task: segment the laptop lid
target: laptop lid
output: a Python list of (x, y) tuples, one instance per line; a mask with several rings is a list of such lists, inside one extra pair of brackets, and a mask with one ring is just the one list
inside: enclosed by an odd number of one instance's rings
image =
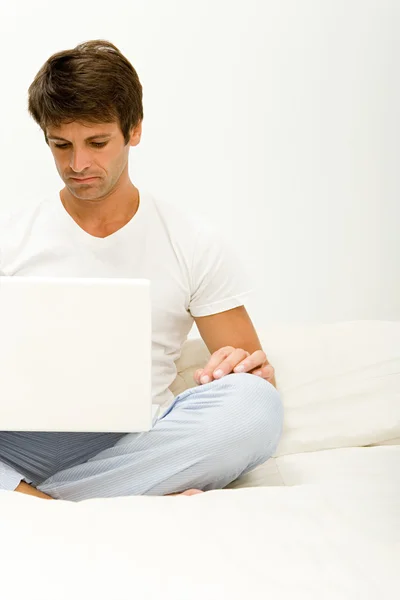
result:
[(0, 430), (35, 431), (135, 432), (149, 430), (152, 425), (151, 362), (151, 316), (150, 281), (145, 279), (69, 278), (31, 277), (0, 277)]

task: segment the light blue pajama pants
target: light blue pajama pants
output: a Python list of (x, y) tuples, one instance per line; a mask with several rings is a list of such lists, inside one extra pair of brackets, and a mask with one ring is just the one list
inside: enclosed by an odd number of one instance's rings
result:
[[(192, 488), (207, 490), (223, 488), (237, 478), (268, 459), (275, 451), (282, 432), (283, 410), (279, 393), (270, 383), (256, 376), (245, 374), (231, 374), (207, 384), (187, 389), (176, 397), (170, 407), (160, 417), (151, 431), (140, 433), (32, 432), (0, 432), (0, 489), (15, 489), (23, 476), (38, 489), (57, 499), (77, 501), (98, 497), (110, 497), (136, 495), (164, 495)], [(12, 479), (14, 474), (14, 484), (7, 488), (4, 482)]]

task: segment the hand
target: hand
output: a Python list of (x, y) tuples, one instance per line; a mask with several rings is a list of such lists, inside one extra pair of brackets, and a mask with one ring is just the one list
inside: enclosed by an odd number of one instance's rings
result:
[(212, 354), (208, 362), (203, 369), (198, 369), (194, 374), (194, 380), (199, 384), (207, 383), (231, 373), (247, 372), (267, 380), (276, 388), (274, 368), (268, 363), (265, 352), (258, 350), (251, 354), (243, 349), (227, 346), (218, 350)]

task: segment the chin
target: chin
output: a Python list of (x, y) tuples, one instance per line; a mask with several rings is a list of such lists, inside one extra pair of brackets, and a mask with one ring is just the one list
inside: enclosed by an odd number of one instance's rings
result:
[(78, 189), (69, 185), (66, 185), (70, 193), (70, 194), (79, 199), (86, 200), (94, 200), (98, 198), (101, 198), (103, 194), (102, 194), (100, 190), (87, 189), (78, 190)]

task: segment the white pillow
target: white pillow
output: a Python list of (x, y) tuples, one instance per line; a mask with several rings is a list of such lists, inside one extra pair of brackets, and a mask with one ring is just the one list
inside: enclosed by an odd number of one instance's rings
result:
[[(275, 456), (334, 448), (386, 443), (400, 436), (400, 322), (374, 321), (354, 321), (328, 324), (280, 324), (270, 325), (258, 332), (263, 347), (271, 364), (275, 367), (277, 386), (282, 396), (285, 413), (284, 432)], [(184, 344), (181, 357), (177, 362), (178, 375), (170, 389), (176, 394), (194, 385), (193, 372), (204, 365), (210, 355), (202, 339), (191, 339)]]

